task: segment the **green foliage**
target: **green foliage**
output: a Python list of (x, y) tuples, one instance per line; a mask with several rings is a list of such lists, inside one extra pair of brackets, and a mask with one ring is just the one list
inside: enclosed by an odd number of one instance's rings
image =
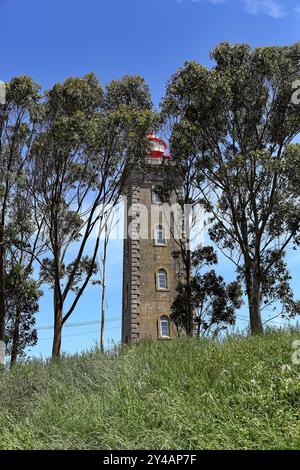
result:
[(183, 338), (172, 342), (154, 342), (144, 343), (107, 354), (91, 353), (47, 363), (37, 361), (17, 366), (9, 373), (4, 373), (0, 378), (1, 407), (0, 414), (0, 449), (7, 449), (296, 449), (300, 450), (300, 395), (299, 366), (293, 365), (291, 359), (293, 351), (292, 343), (299, 338), (299, 330), (284, 331), (270, 331), (263, 337), (229, 337), (221, 342)]
[[(44, 225), (41, 237), (48, 250), (44, 260), (39, 257), (41, 280), (53, 287), (54, 325), (53, 356), (60, 355), (61, 333), (62, 327), (75, 309), (89, 282), (94, 283), (92, 277), (97, 271), (96, 260), (104, 218), (118, 201), (123, 191), (128, 175), (135, 164), (141, 165), (146, 155), (147, 134), (151, 128), (154, 118), (149, 90), (144, 80), (139, 77), (127, 77), (111, 82), (104, 91), (93, 73), (80, 78), (70, 78), (56, 85), (46, 93), (43, 104), (44, 112), (39, 131), (32, 148), (30, 181), (34, 190), (34, 202), (39, 216), (43, 219)], [(89, 243), (92, 233), (97, 234), (91, 247)]]
[(188, 330), (188, 311), (187, 306), (190, 301), (197, 332), (197, 336), (216, 336), (230, 325), (234, 325), (236, 318), (236, 310), (240, 308), (242, 304), (242, 290), (240, 284), (236, 281), (227, 284), (222, 276), (216, 274), (214, 270), (202, 272), (202, 268), (217, 264), (217, 256), (212, 247), (207, 246), (190, 252), (191, 263), (193, 270), (193, 275), (189, 285), (184, 281), (180, 281), (176, 287), (176, 296), (171, 308), (171, 313), (170, 317), (178, 329)]
[(294, 299), (288, 283), (289, 275), (284, 259), (286, 247), (299, 247), (300, 220), (299, 187), (300, 145), (291, 143), (300, 131), (300, 111), (292, 102), (293, 82), (300, 78), (300, 43), (284, 47), (267, 47), (252, 49), (249, 45), (224, 43), (219, 45), (210, 53), (215, 65), (210, 70), (194, 62), (188, 62), (174, 74), (169, 83), (162, 107), (162, 118), (172, 123), (171, 148), (174, 162), (188, 172), (191, 165), (195, 174), (193, 184), (201, 191), (202, 201), (211, 216), (209, 234), (212, 240), (234, 262), (248, 298), (252, 333), (261, 333), (263, 329), (261, 318), (261, 304), (273, 301), (281, 302), (285, 311), (292, 315), (299, 314), (299, 305)]
[(100, 107), (103, 101), (103, 92), (99, 85), (97, 78), (92, 72), (82, 77), (68, 78), (62, 83), (55, 84), (54, 87), (47, 92), (47, 96), (46, 109), (54, 120), (61, 116), (64, 117), (66, 116), (71, 117), (80, 112), (84, 116), (88, 118), (93, 116), (95, 111)]
[[(79, 291), (80, 285), (90, 271), (93, 275), (97, 274), (98, 270), (97, 266), (90, 256), (83, 256), (81, 260), (77, 263), (75, 268), (75, 261), (72, 262), (66, 265), (62, 262), (60, 266), (59, 278), (61, 281), (64, 280), (66, 284), (66, 280), (74, 270), (74, 277), (71, 285), (70, 286), (70, 290), (76, 293), (80, 292)], [(55, 283), (55, 266), (53, 260), (54, 259), (44, 258), (43, 263), (40, 270), (40, 282), (43, 284), (48, 284), (53, 290)], [(94, 285), (98, 282), (92, 278), (92, 284)]]
[(148, 86), (143, 78), (139, 76), (125, 76), (120, 80), (114, 80), (106, 86), (106, 90), (107, 90), (105, 102), (106, 108), (112, 111), (125, 106), (129, 109), (143, 111), (152, 109), (152, 103), (150, 95), (150, 91)]
[[(39, 309), (39, 299), (42, 293), (37, 282), (31, 278), (30, 274), (20, 265), (15, 265), (6, 276), (5, 283), (6, 299), (6, 333), (8, 340), (6, 353), (12, 355), (13, 343), (15, 341), (15, 355), (20, 356), (25, 355), (25, 348), (36, 345), (37, 341), (37, 332), (35, 328), (36, 321), (35, 316)], [(17, 338), (15, 335), (16, 321), (18, 321), (17, 332)]]
[(40, 87), (31, 77), (25, 76), (14, 77), (9, 83), (6, 84), (6, 105), (4, 108), (4, 115), (15, 109), (26, 111), (28, 110), (30, 113), (30, 117), (36, 116), (38, 105), (38, 101), (40, 97)]
[[(0, 107), (0, 336), (1, 340), (6, 340), (5, 324), (8, 320), (5, 309), (6, 305), (12, 303), (12, 291), (10, 291), (8, 300), (5, 289), (7, 269), (11, 274), (18, 263), (23, 266), (32, 263), (27, 257), (24, 250), (31, 250), (34, 244), (31, 236), (37, 229), (37, 224), (32, 217), (32, 205), (31, 188), (26, 190), (28, 163), (33, 142), (43, 107), (40, 102), (39, 87), (30, 77), (23, 76), (12, 79), (7, 85), (6, 104)], [(12, 309), (10, 308), (9, 314), (11, 322)], [(14, 292), (14, 303), (17, 304), (16, 297)], [(24, 297), (19, 303), (24, 305)], [(17, 339), (17, 326), (14, 335)]]
[[(53, 287), (55, 332), (54, 339), (54, 355), (58, 355), (60, 350), (60, 337), (62, 326), (72, 313), (96, 271), (96, 258), (99, 246), (103, 219), (117, 202), (124, 189), (125, 182), (133, 166), (142, 168), (149, 144), (147, 134), (153, 128), (156, 117), (153, 112), (149, 88), (143, 78), (127, 76), (112, 82), (103, 89), (94, 74), (90, 73), (82, 77), (69, 78), (55, 85), (41, 96), (39, 85), (28, 76), (16, 77), (7, 84), (7, 100), (0, 110), (0, 338), (4, 339), (7, 317), (5, 306), (8, 301), (5, 289), (5, 278), (8, 265), (14, 269), (19, 263), (29, 274), (35, 261), (40, 265), (40, 281)], [(92, 233), (96, 235), (96, 240), (90, 245)]]

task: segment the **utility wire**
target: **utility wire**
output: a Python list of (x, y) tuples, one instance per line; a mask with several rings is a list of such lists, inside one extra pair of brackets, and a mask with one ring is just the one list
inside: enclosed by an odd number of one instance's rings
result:
[[(63, 338), (73, 337), (87, 335), (97, 333), (99, 333), (99, 329), (87, 332), (77, 333), (67, 335), (63, 335)], [(65, 326), (80, 326), (82, 325), (100, 323), (100, 321), (97, 321), (93, 322), (85, 322), (78, 324), (71, 324)], [(39, 338), (39, 341), (47, 340), (51, 340), (54, 338), (52, 337), (48, 337), (46, 338)], [(249, 319), (242, 317), (237, 317), (237, 319), (242, 320), (247, 322), (250, 320)], [(113, 330), (117, 329), (115, 328), (117, 327), (109, 327), (111, 328), (106, 328), (106, 331)], [(111, 319), (110, 321), (115, 321), (120, 319), (114, 319), (116, 320)], [(46, 327), (42, 328), (44, 329), (48, 329), (48, 327)], [(50, 328), (52, 329), (52, 327), (49, 327)], [(272, 321), (273, 320), (269, 321), (272, 322)]]
[[(235, 317), (239, 320), (249, 322), (249, 318), (241, 316), (236, 315), (238, 316)], [(270, 319), (269, 321), (267, 318), (268, 323), (273, 323), (277, 325), (278, 325), (278, 321), (274, 319)]]
[[(99, 333), (99, 330), (92, 330), (94, 331), (78, 333), (67, 335), (63, 335), (63, 339), (68, 337), (79, 336), (86, 335), (90, 334)], [(39, 341), (48, 340), (53, 340), (53, 337), (49, 337), (45, 338), (40, 338)], [(107, 328), (106, 331), (111, 330), (113, 330), (117, 327), (110, 327), (112, 328)]]
[[(66, 324), (63, 328), (73, 327), (84, 326), (89, 325), (100, 324), (101, 320), (92, 320), (92, 321), (73, 323)], [(37, 328), (36, 330), (38, 331), (47, 330), (51, 330), (53, 329), (53, 325), (49, 325), (47, 326), (42, 326)], [(117, 322), (115, 321), (119, 321), (122, 319), (119, 317), (116, 317), (106, 320), (106, 323)], [(249, 322), (249, 318), (239, 315), (235, 317), (239, 320)], [(279, 323), (275, 320), (273, 319), (268, 322), (271, 323), (277, 324)]]
[[(96, 324), (100, 324), (100, 320), (94, 320), (90, 321), (77, 323), (69, 323), (63, 326), (63, 328), (72, 327), (82, 326)], [(53, 325), (49, 325), (47, 326), (43, 326), (36, 328), (37, 331), (53, 329)], [(117, 317), (112, 318), (105, 321), (107, 322), (112, 322), (121, 320), (121, 318)]]

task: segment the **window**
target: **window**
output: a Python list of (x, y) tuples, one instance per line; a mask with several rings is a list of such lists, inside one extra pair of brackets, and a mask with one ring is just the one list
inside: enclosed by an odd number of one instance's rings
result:
[(162, 204), (162, 188), (158, 187), (154, 187), (152, 190), (152, 200), (154, 204)]
[(160, 269), (157, 274), (157, 288), (160, 290), (164, 290), (168, 288), (167, 277), (167, 273), (164, 269)]
[(161, 317), (160, 318), (160, 337), (163, 338), (169, 338), (170, 336), (170, 330), (169, 319), (167, 316), (163, 316)]
[(155, 241), (157, 245), (164, 245), (166, 244), (165, 239), (165, 233), (164, 229), (162, 225), (158, 225), (160, 226), (157, 226), (155, 236)]

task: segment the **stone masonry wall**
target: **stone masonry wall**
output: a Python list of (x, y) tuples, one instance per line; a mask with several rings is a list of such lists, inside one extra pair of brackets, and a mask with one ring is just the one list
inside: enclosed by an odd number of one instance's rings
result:
[[(159, 184), (160, 180), (156, 174), (151, 173), (146, 181), (140, 182), (136, 178), (131, 181), (128, 202), (128, 207), (135, 204), (142, 204), (148, 208), (148, 225), (147, 236), (145, 236), (145, 227), (140, 227), (139, 207), (127, 220), (133, 230), (141, 229), (144, 233), (141, 239), (132, 239), (128, 236), (124, 243), (123, 290), (122, 342), (135, 341), (146, 338), (159, 339), (159, 317), (170, 315), (170, 307), (175, 296), (175, 289), (179, 273), (178, 265), (171, 254), (178, 248), (172, 236), (166, 240), (166, 246), (156, 246), (154, 240), (154, 226), (151, 228), (151, 216), (152, 190), (154, 185)], [(161, 291), (157, 289), (157, 273), (159, 269), (166, 269), (168, 281), (168, 289)], [(170, 324), (171, 337), (176, 336), (176, 329)], [(175, 202), (174, 197), (170, 202)]]

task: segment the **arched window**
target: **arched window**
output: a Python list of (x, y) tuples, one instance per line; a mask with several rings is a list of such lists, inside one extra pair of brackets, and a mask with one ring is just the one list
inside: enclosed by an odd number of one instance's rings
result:
[(161, 316), (159, 321), (160, 323), (160, 337), (163, 338), (169, 338), (170, 336), (170, 329), (169, 318), (166, 316)]
[(164, 290), (168, 288), (167, 273), (164, 269), (159, 269), (157, 275), (157, 288), (160, 290)]
[(156, 228), (155, 235), (155, 243), (158, 245), (164, 245), (166, 244), (165, 239), (165, 233), (164, 229), (162, 225), (158, 225)]
[(155, 204), (162, 204), (163, 200), (162, 199), (162, 188), (160, 186), (156, 186), (152, 188), (152, 202)]

